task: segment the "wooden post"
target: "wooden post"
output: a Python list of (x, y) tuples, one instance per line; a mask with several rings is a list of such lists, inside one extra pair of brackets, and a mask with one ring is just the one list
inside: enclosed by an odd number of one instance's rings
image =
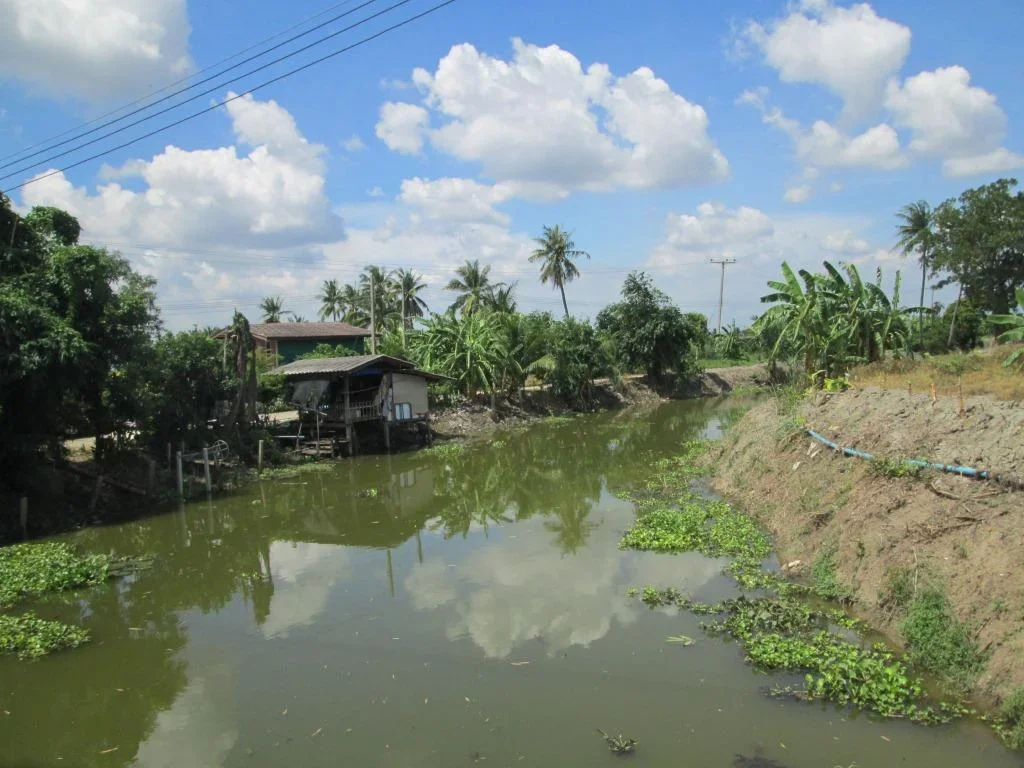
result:
[(169, 470), (172, 466), (172, 447), (169, 441), (166, 446), (167, 462), (167, 467)]
[(209, 455), (209, 450), (207, 446), (203, 446), (204, 477), (208, 494), (212, 491), (212, 485)]
[(931, 384), (931, 399), (933, 404), (937, 402), (937, 393), (936, 386), (933, 381)]
[(91, 499), (89, 508), (91, 513), (95, 511), (102, 488), (104, 476), (101, 474), (97, 476), (93, 494)]
[(155, 495), (156, 491), (156, 462), (151, 458), (147, 458), (148, 467), (147, 478), (147, 489), (150, 495)]
[(961, 416), (965, 413), (965, 404), (962, 383), (962, 375), (958, 379), (959, 412)]
[(261, 438), (258, 443), (258, 472), (262, 471), (263, 464), (264, 442)]
[(350, 377), (345, 375), (344, 382), (344, 419), (346, 431), (346, 439), (348, 443), (348, 450), (350, 458), (355, 455), (355, 438), (353, 425), (350, 412)]
[(27, 536), (28, 503), (27, 495), (20, 498), (20, 507), (19, 511), (20, 519), (20, 524), (24, 535)]
[(182, 457), (182, 452), (178, 451), (176, 455), (176, 485), (179, 498), (184, 498), (183, 476)]

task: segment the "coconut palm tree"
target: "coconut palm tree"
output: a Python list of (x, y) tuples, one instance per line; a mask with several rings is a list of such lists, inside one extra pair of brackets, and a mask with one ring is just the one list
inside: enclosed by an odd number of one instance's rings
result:
[(573, 260), (583, 257), (590, 258), (589, 254), (582, 250), (577, 249), (570, 233), (556, 225), (552, 227), (544, 226), (542, 236), (534, 240), (539, 246), (529, 257), (530, 262), (541, 261), (541, 282), (545, 284), (550, 283), (561, 292), (565, 317), (569, 316), (564, 288), (565, 284), (580, 276), (580, 272)]
[(321, 307), (319, 313), (320, 320), (326, 320), (330, 318), (337, 322), (344, 315), (345, 309), (343, 299), (343, 294), (336, 279), (324, 280), (321, 292), (317, 297), (321, 302)]
[(492, 311), (509, 314), (514, 314), (517, 310), (517, 305), (515, 297), (516, 281), (509, 284), (502, 284), (498, 286), (493, 286), (486, 298), (485, 302), (487, 307)]
[(504, 286), (504, 283), (491, 283), (489, 277), (491, 266), (481, 267), (478, 260), (471, 261), (467, 260), (465, 264), (456, 269), (456, 276), (446, 285), (445, 290), (455, 291), (460, 294), (450, 308), (460, 311), (465, 315), (470, 315), (486, 303), (486, 299), (494, 289)]
[(342, 321), (361, 327), (368, 323), (368, 305), (364, 300), (364, 296), (358, 287), (351, 284), (345, 284), (341, 290)]
[(412, 270), (403, 269), (397, 270), (394, 274), (394, 282), (397, 288), (403, 330), (411, 330), (414, 317), (423, 317), (427, 309), (427, 304), (418, 294), (427, 287), (423, 280), (423, 276)]
[(283, 310), (281, 298), (279, 297), (267, 296), (259, 303), (258, 307), (263, 313), (263, 322), (268, 323), (277, 323), (281, 322), (282, 315), (285, 314)]
[(922, 350), (924, 345), (923, 338), (924, 324), (923, 319), (926, 282), (929, 259), (935, 240), (934, 223), (934, 212), (926, 201), (921, 200), (903, 206), (896, 215), (901, 222), (897, 227), (897, 246), (905, 256), (916, 252), (919, 256), (922, 272), (919, 312), (918, 342)]

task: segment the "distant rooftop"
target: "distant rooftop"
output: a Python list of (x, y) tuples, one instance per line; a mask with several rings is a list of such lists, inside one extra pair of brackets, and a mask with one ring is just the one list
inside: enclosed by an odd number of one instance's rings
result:
[(371, 336), (369, 330), (346, 323), (340, 322), (281, 322), (279, 323), (257, 323), (251, 324), (250, 329), (253, 336), (269, 340), (292, 339), (331, 339), (364, 338)]

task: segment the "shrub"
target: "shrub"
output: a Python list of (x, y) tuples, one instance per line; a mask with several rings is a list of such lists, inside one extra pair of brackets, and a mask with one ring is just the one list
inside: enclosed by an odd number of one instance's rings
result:
[(953, 615), (944, 591), (934, 584), (926, 584), (918, 591), (909, 604), (906, 616), (900, 624), (900, 629), (906, 641), (910, 658), (921, 667), (944, 677), (950, 682), (963, 687), (979, 673), (984, 661), (969, 627)]
[(823, 545), (812, 566), (811, 573), (814, 592), (824, 598), (846, 602), (853, 601), (853, 594), (851, 590), (839, 582), (836, 572), (837, 566), (836, 557), (839, 549), (838, 541), (833, 539)]

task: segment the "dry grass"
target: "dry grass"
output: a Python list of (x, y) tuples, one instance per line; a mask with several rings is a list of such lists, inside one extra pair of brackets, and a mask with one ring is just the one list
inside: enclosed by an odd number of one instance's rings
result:
[(905, 360), (892, 360), (859, 367), (851, 372), (850, 381), (859, 388), (871, 387), (906, 390), (908, 386), (916, 393), (929, 393), (934, 384), (936, 396), (940, 398), (957, 397), (961, 386), (964, 397), (975, 395), (989, 395), (999, 400), (1011, 401), (1024, 400), (1024, 372), (1017, 368), (1004, 368), (1003, 361), (1013, 352), (1014, 346), (1007, 346), (964, 354), (943, 355), (915, 361)]

